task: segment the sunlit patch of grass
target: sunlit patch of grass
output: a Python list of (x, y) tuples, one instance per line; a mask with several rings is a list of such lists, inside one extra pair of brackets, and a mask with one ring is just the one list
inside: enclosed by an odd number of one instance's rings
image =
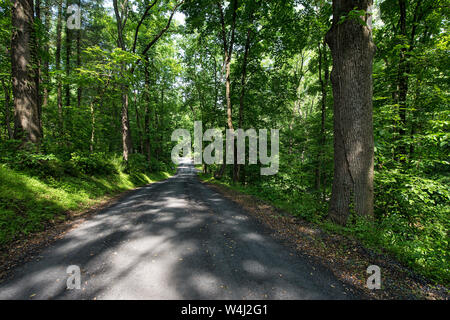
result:
[(73, 211), (85, 209), (104, 199), (108, 196), (112, 196), (121, 192), (168, 178), (172, 173), (162, 172), (147, 174), (142, 173), (130, 175), (121, 171), (113, 175), (99, 177), (84, 175), (80, 177), (63, 176), (56, 181), (48, 182), (22, 172), (16, 171), (5, 166), (0, 166), (0, 247), (16, 239), (31, 233), (44, 230), (49, 222), (64, 220), (66, 211)]

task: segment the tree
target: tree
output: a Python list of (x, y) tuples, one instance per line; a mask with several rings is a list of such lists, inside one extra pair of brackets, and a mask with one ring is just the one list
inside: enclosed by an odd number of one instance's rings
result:
[(332, 79), (334, 102), (334, 175), (331, 199), (329, 209), (329, 218), (333, 221), (342, 225), (346, 224), (351, 208), (359, 215), (369, 217), (373, 216), (373, 210), (374, 192), (373, 188), (374, 170), (374, 150), (372, 100), (373, 93), (372, 82), (372, 69), (375, 46), (372, 40), (372, 23), (371, 10), (373, 5), (372, 0), (361, 0), (357, 1), (345, 0), (333, 0), (333, 20), (332, 27), (325, 38), (331, 50), (333, 62)]
[(30, 142), (35, 144), (39, 144), (41, 139), (41, 134), (39, 121), (38, 96), (36, 81), (36, 68), (35, 59), (33, 51), (34, 43), (34, 13), (32, 0), (14, 0), (12, 7), (12, 13), (11, 15), (13, 28), (11, 46), (12, 84), (14, 100), (15, 124), (15, 128), (14, 135), (16, 139), (21, 139), (25, 142)]
[[(130, 124), (128, 112), (129, 106), (129, 86), (125, 83), (121, 84), (122, 96), (122, 134), (123, 158), (127, 163), (128, 161), (129, 154), (133, 152), (133, 149)], [(113, 0), (114, 9), (117, 29), (117, 45), (122, 51), (127, 52), (126, 43), (125, 28), (129, 17), (130, 11), (128, 0), (123, 0), (119, 5), (118, 0)], [(166, 25), (152, 40), (147, 43), (141, 54), (144, 58), (147, 53), (167, 31), (171, 24), (174, 15), (178, 7), (182, 5), (185, 1), (181, 1), (174, 6), (174, 7)], [(148, 18), (150, 11), (156, 4), (159, 0), (156, 0), (151, 3), (146, 5), (143, 13), (135, 29), (134, 36), (134, 41), (132, 47), (132, 54), (136, 53), (139, 33), (141, 27), (146, 18)], [(124, 62), (121, 66), (122, 76), (129, 73), (134, 74), (135, 66), (141, 61), (140, 57), (130, 69)]]
[(64, 117), (63, 113), (62, 90), (62, 85), (60, 72), (61, 60), (61, 53), (62, 31), (62, 20), (63, 10), (62, 6), (63, 0), (58, 0), (57, 5), (58, 6), (57, 13), (56, 38), (56, 43), (55, 64), (56, 70), (58, 73), (56, 78), (57, 84), (57, 99), (58, 119), (59, 133), (62, 137), (64, 134)]

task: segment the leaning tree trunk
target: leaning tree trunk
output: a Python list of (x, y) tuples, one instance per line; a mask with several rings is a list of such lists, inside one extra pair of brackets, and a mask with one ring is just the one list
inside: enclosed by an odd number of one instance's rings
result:
[[(346, 223), (352, 207), (357, 215), (373, 217), (373, 201), (374, 151), (372, 101), (373, 90), (372, 81), (372, 68), (375, 46), (372, 39), (371, 18), (370, 12), (373, 4), (373, 0), (333, 0), (333, 23), (331, 29), (326, 36), (326, 40), (331, 50), (333, 61), (332, 81), (334, 100), (334, 177), (329, 212), (329, 218), (333, 221), (342, 225)], [(363, 10), (368, 14), (359, 18), (345, 18), (342, 23), (341, 18), (348, 15), (355, 7), (359, 10)]]
[(35, 78), (36, 70), (34, 65), (32, 48), (33, 46), (34, 21), (33, 0), (14, 0), (11, 14), (13, 31), (12, 35), (11, 48), (12, 81), (12, 85), (14, 100), (14, 108), (16, 125), (14, 134), (16, 139), (21, 139), (25, 142), (40, 143), (41, 135), (39, 121), (38, 98)]

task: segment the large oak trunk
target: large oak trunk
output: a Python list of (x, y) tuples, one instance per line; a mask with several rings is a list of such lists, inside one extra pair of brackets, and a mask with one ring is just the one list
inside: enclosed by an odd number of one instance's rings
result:
[(33, 60), (33, 53), (34, 13), (32, 0), (14, 0), (12, 7), (12, 25), (13, 29), (11, 45), (12, 85), (14, 100), (15, 124), (16, 122), (14, 135), (16, 139), (21, 139), (25, 142), (39, 143), (41, 139), (38, 104), (38, 95), (36, 83), (36, 66)]
[[(372, 6), (372, 0), (334, 0), (333, 5), (333, 26), (326, 36), (326, 40), (331, 50), (333, 61), (333, 69), (331, 77), (333, 87), (334, 103), (334, 177), (329, 212), (329, 218), (334, 222), (345, 225), (352, 207), (357, 215), (373, 216), (373, 181), (374, 149), (372, 103), (373, 88), (372, 83), (372, 67), (375, 48), (372, 40), (371, 19), (370, 14)], [(367, 14), (359, 19), (353, 18), (346, 18), (342, 23), (341, 18), (348, 15), (355, 7), (359, 10), (364, 10)]]

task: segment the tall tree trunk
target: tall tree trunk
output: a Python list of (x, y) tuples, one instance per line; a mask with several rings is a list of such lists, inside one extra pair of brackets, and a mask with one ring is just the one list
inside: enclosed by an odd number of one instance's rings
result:
[[(128, 84), (124, 84), (121, 86), (122, 96), (122, 110), (121, 114), (122, 134), (122, 138), (123, 158), (125, 162), (128, 162), (129, 154), (133, 152), (132, 147), (132, 142), (128, 111), (129, 109), (129, 99), (128, 94), (129, 88)], [(113, 0), (113, 5), (117, 24), (118, 46), (120, 48), (124, 51), (126, 51), (124, 39), (123, 34), (124, 25), (127, 18), (128, 9), (122, 6), (122, 14), (120, 14), (119, 8), (117, 0)], [(128, 71), (126, 65), (123, 63), (121, 72), (123, 74)], [(127, 1), (123, 4), (127, 5)]]
[[(72, 129), (72, 113), (70, 112), (71, 100), (71, 87), (69, 78), (71, 73), (71, 66), (72, 44), (72, 30), (68, 28), (66, 23), (65, 32), (65, 74), (66, 78), (64, 92), (65, 90), (65, 96), (66, 118), (66, 125), (68, 128), (68, 133), (71, 133)], [(70, 0), (66, 0), (66, 8), (68, 8), (70, 4)], [(67, 21), (68, 16), (66, 16)]]
[(137, 101), (137, 92), (134, 92), (134, 100), (135, 114), (137, 130), (138, 137), (138, 141), (139, 153), (143, 154), (144, 147), (143, 146), (143, 134), (141, 124), (140, 115), (138, 106)]
[[(76, 34), (76, 41), (77, 61), (77, 67), (80, 68), (81, 66), (81, 30), (79, 29)], [(82, 94), (82, 88), (81, 84), (80, 84), (77, 89), (77, 104), (78, 110), (79, 110), (81, 106)], [(79, 0), (78, 3), (79, 8), (81, 9), (81, 0)]]
[(399, 0), (400, 15), (400, 19), (399, 23), (400, 27), (400, 33), (404, 42), (400, 52), (400, 56), (398, 74), (398, 93), (399, 117), (400, 121), (398, 125), (399, 140), (400, 140), (397, 153), (396, 154), (396, 158), (401, 160), (403, 162), (406, 156), (406, 146), (404, 142), (404, 139), (406, 135), (406, 120), (407, 106), (408, 84), (409, 76), (408, 78), (409, 68), (407, 58), (407, 52), (408, 50), (406, 46), (408, 43), (407, 39), (406, 20), (406, 0)]
[(64, 118), (63, 114), (62, 91), (62, 87), (61, 76), (59, 72), (61, 71), (61, 55), (62, 33), (62, 1), (64, 0), (59, 0), (58, 3), (57, 26), (56, 27), (56, 43), (55, 62), (55, 66), (57, 73), (56, 79), (57, 83), (57, 98), (58, 114), (58, 118), (59, 132), (62, 138), (64, 135)]
[(44, 48), (46, 54), (43, 63), (43, 84), (44, 82), (43, 91), (43, 97), (42, 106), (44, 107), (48, 105), (49, 97), (50, 76), (49, 69), (49, 56), (50, 58), (49, 52), (50, 48), (48, 38), (49, 31), (51, 30), (51, 12), (52, 8), (50, 0), (46, 0), (44, 10), (44, 31), (46, 34), (46, 42)]
[(158, 150), (158, 155), (161, 156), (163, 151), (163, 147), (164, 121), (164, 112), (163, 114), (164, 108), (165, 90), (164, 85), (162, 85), (161, 94), (161, 100), (159, 108), (159, 114), (157, 118), (157, 128), (158, 128), (157, 132), (159, 133), (158, 138), (158, 142), (157, 146)]
[[(159, 148), (159, 140), (157, 132), (160, 130), (159, 125), (159, 118), (158, 109), (156, 106), (154, 109), (154, 130), (155, 134), (154, 135), (154, 139), (153, 143), (154, 143), (155, 158), (158, 160), (160, 159)], [(157, 101), (157, 98), (156, 99)]]
[(36, 83), (36, 69), (33, 65), (34, 19), (33, 0), (14, 0), (12, 4), (12, 10), (11, 14), (13, 31), (12, 33), (11, 46), (12, 85), (14, 100), (15, 124), (16, 122), (14, 135), (16, 139), (21, 139), (25, 142), (30, 142), (35, 144), (39, 144), (41, 139), (41, 135), (39, 123), (38, 97)]
[(123, 158), (123, 160), (128, 163), (129, 155), (133, 152), (132, 147), (131, 133), (130, 130), (129, 115), (128, 113), (129, 107), (128, 86), (122, 84), (122, 109), (121, 113), (122, 135)]
[(144, 121), (144, 151), (148, 162), (150, 163), (151, 159), (150, 136), (149, 128), (150, 124), (150, 83), (149, 62), (148, 58), (147, 56), (144, 67), (145, 77), (145, 92), (144, 94), (145, 98)]
[[(225, 19), (221, 1), (218, 1), (217, 4), (219, 10), (220, 18), (222, 29), (222, 36), (224, 57), (225, 77), (226, 100), (227, 114), (227, 125), (229, 130), (234, 134), (234, 129), (232, 119), (232, 112), (231, 89), (231, 62), (233, 50), (235, 36), (236, 24), (237, 10), (238, 6), (238, 0), (234, 0), (233, 3), (232, 22), (231, 31), (231, 35), (229, 41), (227, 38)], [(218, 178), (222, 178), (226, 164), (225, 160), (222, 166), (222, 168), (214, 175)], [(237, 166), (236, 144), (235, 142), (234, 151), (234, 165)], [(237, 176), (236, 177), (237, 170), (233, 170), (233, 181), (236, 182)]]
[[(248, 28), (247, 33), (245, 48), (244, 50), (243, 63), (241, 79), (241, 91), (240, 95), (239, 114), (239, 129), (243, 129), (243, 119), (244, 107), (246, 87), (247, 74), (247, 70), (248, 58), (250, 49), (251, 41), (251, 28)], [(241, 180), (240, 179), (241, 165), (237, 165), (237, 155), (235, 150), (234, 178), (235, 176), (237, 181)], [(235, 148), (236, 151), (236, 145)]]
[[(326, 116), (327, 94), (328, 85), (329, 79), (329, 70), (327, 56), (326, 45), (324, 42), (323, 51), (322, 51), (320, 43), (318, 47), (319, 55), (319, 80), (321, 87), (322, 98), (321, 103), (321, 127), (319, 141), (319, 148), (317, 158), (317, 163), (315, 173), (315, 186), (317, 191), (320, 191), (322, 182), (321, 180), (322, 172), (322, 161), (326, 140), (325, 128)], [(324, 69), (324, 76), (322, 76), (322, 69)]]
[(291, 119), (289, 125), (289, 129), (291, 133), (289, 139), (289, 145), (288, 154), (291, 155), (293, 154), (293, 146), (294, 138), (292, 133), (295, 120), (296, 120), (295, 113), (298, 112), (296, 111), (301, 112), (301, 102), (298, 94), (301, 83), (303, 79), (304, 73), (303, 73), (305, 57), (303, 51), (300, 53), (301, 55), (300, 69), (299, 71), (298, 61), (296, 64), (295, 72), (294, 77), (296, 86), (294, 88), (294, 92), (295, 98)]
[[(334, 178), (329, 210), (329, 218), (333, 221), (342, 225), (346, 224), (351, 206), (357, 215), (373, 217), (373, 201), (374, 151), (372, 101), (373, 92), (372, 81), (373, 58), (375, 51), (375, 46), (372, 39), (372, 23), (370, 14), (373, 4), (373, 0), (333, 0), (333, 24), (325, 39), (330, 47), (333, 59), (333, 69), (331, 78), (333, 87), (334, 103)], [(363, 17), (365, 25), (356, 19), (345, 18), (342, 23), (341, 18), (348, 15), (355, 7), (359, 10), (364, 10), (367, 14)]]
[(90, 108), (91, 116), (91, 132), (90, 147), (90, 151), (91, 155), (94, 151), (95, 135), (95, 126), (96, 122), (95, 111), (95, 102), (91, 102)]
[[(41, 83), (42, 82), (41, 75), (41, 64), (40, 45), (41, 45), (38, 33), (34, 31), (33, 36), (34, 41), (33, 54), (34, 58), (33, 59), (35, 71), (36, 93), (37, 96), (36, 99), (38, 113), (39, 129), (41, 137), (42, 138), (43, 129), (42, 122), (42, 106)], [(40, 29), (41, 23), (41, 0), (35, 0), (35, 27)]]

